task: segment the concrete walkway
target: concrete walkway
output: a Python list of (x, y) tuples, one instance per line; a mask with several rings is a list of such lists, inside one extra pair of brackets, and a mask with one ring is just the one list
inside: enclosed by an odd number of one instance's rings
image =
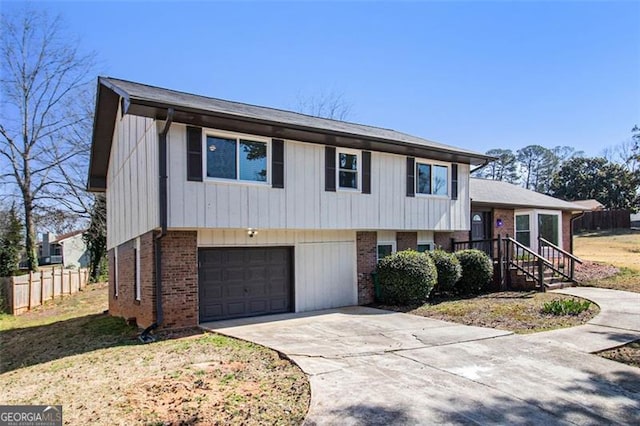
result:
[[(312, 398), (306, 423), (327, 425), (414, 424), (640, 424), (640, 370), (586, 353), (607, 343), (616, 346), (639, 334), (640, 303), (637, 294), (576, 288), (561, 291), (595, 300), (601, 307), (601, 314), (590, 325), (599, 329), (583, 329), (563, 335), (553, 332), (522, 336), (498, 330), (466, 326), (404, 314), (362, 307), (354, 307), (316, 312), (207, 323), (202, 326), (220, 333), (255, 342), (283, 352), (296, 362), (310, 378)], [(589, 335), (599, 340), (597, 345), (590, 345)]]

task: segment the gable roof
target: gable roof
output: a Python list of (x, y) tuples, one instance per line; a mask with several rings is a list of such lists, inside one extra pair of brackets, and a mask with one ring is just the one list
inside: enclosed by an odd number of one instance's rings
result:
[(53, 240), (49, 242), (51, 243), (59, 243), (64, 241), (79, 234), (82, 234), (88, 230), (84, 229), (82, 230), (78, 230), (72, 231), (58, 236)]
[(519, 208), (536, 208), (571, 211), (582, 211), (589, 210), (582, 206), (543, 194), (512, 184), (506, 182), (477, 178), (470, 178), (470, 195), (472, 204), (496, 207)]
[(196, 95), (147, 85), (108, 77), (98, 77), (98, 84), (88, 187), (89, 190), (100, 191), (106, 189), (106, 174), (118, 106), (122, 105), (122, 113), (166, 120), (168, 108), (174, 109), (173, 122), (286, 139), (394, 153), (476, 165), (482, 165), (493, 158), (474, 151), (454, 147), (389, 129), (311, 116), (294, 112)]
[(588, 199), (586, 200), (578, 200), (572, 201), (572, 203), (577, 204), (581, 206), (586, 210), (593, 211), (599, 210), (603, 210), (605, 206), (598, 201), (594, 199)]

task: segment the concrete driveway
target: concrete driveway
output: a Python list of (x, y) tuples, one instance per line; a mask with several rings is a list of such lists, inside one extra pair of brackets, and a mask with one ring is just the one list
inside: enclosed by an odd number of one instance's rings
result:
[[(208, 323), (201, 326), (220, 333), (265, 345), (284, 353), (297, 363), (310, 378), (312, 397), (306, 424), (544, 424), (640, 424), (640, 370), (586, 353), (571, 343), (570, 335), (543, 337), (548, 333), (538, 333), (535, 338), (492, 329), (465, 326), (404, 314), (362, 307), (350, 307), (335, 310)], [(636, 307), (631, 300), (628, 328), (609, 328), (627, 339), (640, 338), (640, 322), (636, 329), (633, 321), (640, 320), (640, 303)]]

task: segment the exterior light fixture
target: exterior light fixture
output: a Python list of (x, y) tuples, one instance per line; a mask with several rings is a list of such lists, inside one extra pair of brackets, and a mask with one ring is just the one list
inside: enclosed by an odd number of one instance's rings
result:
[(499, 217), (496, 221), (496, 226), (498, 227), (502, 227), (503, 225), (503, 220), (500, 218)]
[(254, 228), (248, 228), (247, 231), (248, 236), (251, 238), (253, 238), (256, 234), (257, 236), (258, 230)]

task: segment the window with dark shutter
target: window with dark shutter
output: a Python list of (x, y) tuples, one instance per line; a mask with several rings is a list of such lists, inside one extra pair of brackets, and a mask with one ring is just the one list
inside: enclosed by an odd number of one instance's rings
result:
[(367, 151), (362, 151), (362, 194), (371, 194), (371, 152)]
[(187, 181), (203, 181), (202, 164), (202, 129), (198, 127), (187, 127)]
[(336, 192), (336, 147), (325, 146), (325, 191), (329, 191)]
[(411, 157), (407, 157), (406, 185), (406, 193), (407, 197), (415, 197), (415, 158)]
[(280, 139), (272, 139), (272, 188), (284, 188), (284, 141)]
[(451, 199), (453, 200), (457, 200), (458, 198), (458, 164), (452, 164), (451, 167)]

